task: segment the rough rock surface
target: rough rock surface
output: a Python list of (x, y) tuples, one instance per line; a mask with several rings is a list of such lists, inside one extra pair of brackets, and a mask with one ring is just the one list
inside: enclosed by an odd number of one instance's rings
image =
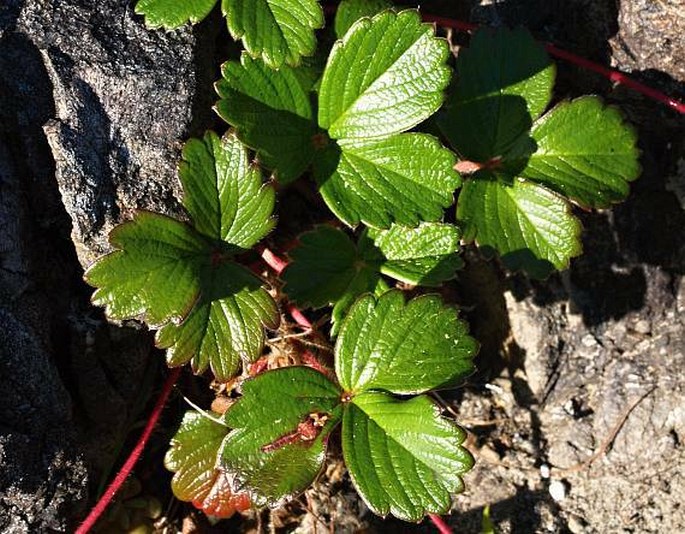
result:
[(108, 230), (138, 207), (178, 214), (176, 167), (181, 140), (188, 136), (197, 114), (197, 41), (189, 30), (167, 33), (146, 31), (141, 19), (133, 15), (132, 3), (124, 0), (8, 0), (0, 5), (0, 532), (70, 531), (85, 511), (101, 479), (109, 470), (152, 389), (160, 358), (150, 359), (151, 338), (138, 328), (110, 326), (88, 302), (89, 290), (81, 280), (83, 267), (108, 248), (106, 238)]

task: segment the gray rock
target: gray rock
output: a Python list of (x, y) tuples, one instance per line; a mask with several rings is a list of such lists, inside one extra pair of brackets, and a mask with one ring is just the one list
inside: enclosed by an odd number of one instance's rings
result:
[(81, 264), (87, 266), (98, 256), (108, 251), (107, 235), (113, 226), (128, 218), (134, 209), (149, 209), (179, 215), (177, 199), (180, 192), (176, 172), (181, 142), (186, 138), (192, 121), (193, 101), (196, 88), (194, 40), (188, 28), (168, 33), (148, 31), (132, 11), (130, 2), (111, 0), (95, 4), (88, 0), (40, 0), (27, 3), (17, 23), (17, 29), (27, 35), (41, 52), (53, 89), (55, 117), (44, 126), (56, 165), (56, 177), (65, 207), (73, 222), (72, 236)]
[[(89, 290), (82, 281), (83, 268), (108, 249), (107, 231), (139, 208), (180, 215), (176, 169), (182, 141), (187, 138), (195, 120), (211, 113), (206, 95), (212, 73), (203, 70), (202, 84), (196, 74), (205, 61), (196, 54), (197, 41), (189, 29), (168, 33), (147, 31), (128, 0), (5, 0), (0, 7), (0, 532), (68, 532), (85, 513), (96, 484), (106, 475), (153, 388), (161, 357), (151, 354), (151, 337), (138, 327), (108, 325), (101, 312), (88, 304)], [(205, 90), (201, 106), (207, 111), (198, 113), (198, 85)]]

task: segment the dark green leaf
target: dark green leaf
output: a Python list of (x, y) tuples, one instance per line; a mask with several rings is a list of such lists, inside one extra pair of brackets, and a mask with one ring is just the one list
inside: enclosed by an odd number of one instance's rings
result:
[(236, 495), (231, 492), (224, 474), (216, 468), (218, 451), (222, 441), (229, 432), (228, 428), (195, 411), (188, 411), (185, 415), (179, 429), (172, 439), (164, 461), (165, 467), (174, 473), (171, 483), (173, 493), (180, 500), (190, 502), (209, 515), (217, 517), (229, 517), (237, 510), (243, 510), (249, 508), (249, 501), (244, 493)]
[(278, 327), (280, 316), (276, 304), (259, 279), (240, 266), (232, 263), (224, 263), (210, 270), (203, 284), (203, 294), (200, 301), (181, 325), (167, 324), (157, 334), (157, 346), (167, 349), (167, 359), (169, 366), (178, 366), (190, 361), (194, 372), (200, 374), (210, 367), (218, 382), (226, 382), (235, 375), (241, 362), (252, 362), (261, 355), (264, 339), (263, 327), (274, 329)]
[(622, 113), (615, 107), (606, 107), (598, 97), (583, 97), (571, 102), (561, 103), (539, 120), (533, 127), (532, 136), (538, 148), (528, 161), (527, 166), (521, 173), (524, 177), (543, 184), (569, 197), (585, 207), (602, 208), (624, 199), (629, 191), (628, 183), (640, 175), (639, 152), (636, 146), (636, 135), (634, 129), (624, 123)]
[[(289, 252), (291, 261), (283, 272), (281, 277), (285, 284), (284, 288), (290, 300), (304, 306), (317, 308), (333, 304), (342, 298), (354, 287), (361, 292), (372, 289), (375, 282), (375, 277), (372, 272), (368, 275), (364, 265), (358, 256), (356, 246), (343, 231), (323, 224), (313, 231), (302, 234), (299, 239), (300, 244)], [(368, 279), (368, 283), (354, 282), (361, 274), (361, 279)]]
[(553, 268), (560, 269), (567, 267), (570, 259), (582, 252), (579, 238), (581, 227), (577, 219), (572, 215), (569, 205), (563, 198), (539, 185), (517, 178), (510, 184), (499, 181), (491, 175), (479, 174), (473, 179), (466, 181), (458, 201), (457, 217), (464, 224), (465, 238), (470, 241), (475, 240), (482, 247), (488, 247), (497, 251), (510, 269), (523, 269), (532, 276), (540, 278), (547, 276)]
[(216, 89), (221, 99), (216, 106), (216, 111), (227, 122), (235, 127), (239, 136), (247, 145), (256, 150), (260, 163), (274, 170), (279, 181), (287, 183), (299, 177), (311, 163), (314, 146), (312, 140), (317, 131), (314, 121), (309, 96), (309, 84), (314, 83), (306, 73), (311, 69), (301, 67), (296, 69), (284, 66), (277, 71), (271, 69), (262, 62), (243, 54), (240, 62), (226, 62), (222, 68), (223, 79), (216, 83)]
[(437, 223), (423, 223), (416, 228), (410, 228), (394, 225), (387, 231), (372, 229), (363, 233), (357, 246), (343, 231), (330, 226), (321, 226), (300, 236), (300, 244), (289, 252), (291, 260), (281, 276), (285, 284), (284, 289), (290, 300), (299, 304), (316, 308), (335, 304), (331, 321), (336, 325), (357, 297), (366, 292), (375, 292), (381, 282), (380, 273), (412, 284), (436, 285), (454, 276), (455, 271), (462, 264), (458, 254), (459, 231), (452, 225)]
[(344, 459), (355, 486), (366, 503), (374, 513), (384, 516), (389, 513), (403, 520), (416, 522), (428, 513), (441, 514), (450, 510), (451, 494), (463, 491), (462, 475), (473, 466), (473, 458), (462, 445), (466, 433), (440, 414), (440, 409), (425, 395), (406, 400), (398, 400), (387, 394), (378, 392), (368, 392), (356, 396), (344, 407), (342, 435)]
[(135, 10), (137, 14), (145, 16), (146, 25), (151, 28), (158, 28), (163, 27), (167, 29), (174, 29), (188, 22), (195, 23), (205, 18), (210, 12), (218, 0), (139, 0), (136, 5)]
[(348, 392), (353, 393), (374, 389), (381, 389), (398, 394), (410, 394), (453, 385), (467, 376), (473, 371), (472, 359), (477, 349), (477, 344), (467, 333), (467, 327), (458, 317), (456, 309), (444, 305), (437, 295), (424, 295), (405, 303), (402, 293), (392, 289), (378, 298), (371, 295), (365, 295), (356, 301), (345, 320), (335, 346), (337, 375), (342, 387)]
[[(322, 374), (307, 367), (287, 367), (265, 373), (245, 382), (243, 386), (243, 397), (229, 409), (225, 416), (226, 423), (233, 429), (222, 444), (220, 452), (220, 465), (227, 473), (234, 491), (247, 491), (253, 503), (259, 506), (267, 505), (275, 507), (302, 491), (313, 482), (323, 465), (327, 436), (340, 418), (340, 389)], [(304, 439), (299, 432), (301, 424), (307, 424), (317, 420), (322, 424), (309, 439)]]
[(311, 56), (316, 48), (315, 29), (323, 27), (324, 23), (323, 11), (317, 0), (222, 0), (222, 9), (225, 15), (230, 33), (236, 39), (242, 39), (246, 50), (252, 57), (261, 57), (268, 66), (279, 69), (283, 64), (298, 65), (302, 56)]
[(230, 133), (220, 139), (214, 132), (208, 132), (203, 140), (192, 139), (186, 143), (179, 172), (185, 192), (184, 204), (192, 218), (196, 229), (211, 238), (223, 240), (230, 244), (243, 249), (249, 249), (265, 236), (275, 226), (275, 220), (271, 217), (275, 200), (275, 194), (272, 186), (263, 184), (259, 170), (256, 166), (250, 164), (246, 148)]
[(91, 299), (95, 305), (104, 306), (109, 317), (116, 319), (125, 319), (143, 316), (151, 327), (157, 327), (170, 320), (178, 323), (189, 313), (200, 293), (200, 273), (210, 262), (212, 250), (210, 243), (188, 225), (165, 216), (148, 212), (138, 212), (132, 221), (116, 227), (110, 234), (110, 242), (117, 250), (101, 258), (88, 269), (84, 275), (87, 282), (97, 288)]
[(343, 39), (334, 45), (322, 79), (319, 101), (319, 125), (328, 131), (331, 137), (337, 139), (367, 139), (402, 132), (417, 125), (435, 112), (443, 102), (443, 91), (449, 82), (450, 72), (446, 64), (449, 53), (447, 42), (434, 36), (433, 26), (422, 24), (418, 11), (408, 10), (398, 14), (388, 11), (379, 14), (372, 19), (362, 19), (353, 25)]
[(336, 12), (334, 26), (336, 36), (341, 39), (349, 29), (358, 19), (375, 15), (384, 10), (392, 7), (392, 4), (386, 0), (342, 0), (338, 6)]
[(442, 146), (436, 138), (425, 134), (410, 133), (397, 135), (374, 141), (339, 142), (339, 147), (331, 147), (315, 160), (314, 171), (322, 196), (331, 210), (348, 225), (353, 226), (361, 222), (374, 227), (387, 228), (394, 222), (414, 227), (421, 221), (437, 221), (443, 216), (443, 209), (453, 204), (453, 192), (461, 183), (459, 176), (453, 168), (455, 161), (454, 155)]
[(486, 162), (492, 158), (505, 156), (522, 136), (527, 136), (533, 121), (543, 112), (550, 100), (555, 74), (555, 68), (541, 44), (537, 43), (526, 29), (500, 29), (481, 29), (474, 35), (468, 48), (461, 49), (457, 62), (458, 80), (453, 95), (449, 101), (447, 113), (441, 117), (440, 127), (452, 145), (464, 159), (479, 162)]

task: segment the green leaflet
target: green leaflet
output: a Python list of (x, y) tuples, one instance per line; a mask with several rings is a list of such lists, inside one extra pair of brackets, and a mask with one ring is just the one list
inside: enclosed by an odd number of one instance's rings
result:
[(445, 306), (437, 295), (424, 295), (405, 303), (402, 293), (396, 290), (390, 290), (377, 299), (371, 295), (361, 296), (351, 308), (342, 327), (335, 346), (336, 358), (336, 373), (343, 389), (355, 393), (371, 389), (381, 389), (397, 394), (416, 394), (439, 388), (454, 386), (473, 371), (472, 357), (477, 352), (477, 343), (467, 333), (467, 325), (459, 320), (456, 309)]
[(363, 17), (370, 17), (386, 9), (392, 8), (392, 4), (386, 0), (342, 0), (338, 6), (335, 15), (334, 28), (337, 39), (341, 39), (353, 24), (359, 19)]
[(453, 190), (460, 185), (460, 177), (453, 169), (455, 161), (454, 155), (442, 146), (437, 139), (426, 134), (408, 133), (377, 140), (361, 141), (340, 141), (336, 147), (318, 155), (314, 163), (314, 175), (320, 187), (320, 192), (329, 207), (341, 220), (350, 225), (361, 223), (380, 228), (387, 228), (394, 222), (414, 227), (421, 221), (436, 221), (442, 217), (443, 209), (453, 203)]
[(313, 157), (312, 137), (317, 133), (310, 102), (308, 85), (300, 74), (306, 67), (292, 68), (285, 65), (275, 72), (261, 61), (242, 54), (240, 62), (227, 62), (222, 67), (223, 78), (216, 84), (216, 90), (221, 99), (215, 109), (222, 119), (234, 126), (240, 139), (256, 151), (261, 163), (275, 172), (277, 179), (283, 183), (288, 183), (299, 177), (309, 166)]
[(285, 69), (271, 71), (261, 64), (247, 60), (227, 64), (216, 88), (221, 98), (216, 110), (264, 160), (267, 166), (274, 169), (280, 181), (287, 183), (299, 177), (310, 164), (324, 200), (333, 212), (350, 227), (361, 222), (380, 228), (388, 228), (393, 222), (415, 226), (422, 220), (437, 221), (445, 208), (453, 203), (453, 192), (461, 181), (454, 168), (454, 156), (434, 138), (425, 134), (401, 134), (427, 118), (440, 107), (451, 74), (446, 64), (449, 53), (446, 41), (434, 37), (432, 25), (422, 24), (416, 11), (393, 12), (387, 11), (370, 18), (362, 18), (351, 27), (343, 39), (334, 45), (325, 68), (318, 93), (318, 126), (314, 120), (309, 100), (312, 79), (309, 70)]
[(316, 47), (316, 41), (314, 30), (324, 26), (324, 14), (318, 0), (222, 0), (222, 7), (230, 33), (236, 39), (242, 39), (247, 52), (254, 57), (261, 57), (266, 64), (273, 68), (279, 68), (285, 64), (292, 65), (299, 64), (301, 57), (313, 55)]
[(116, 250), (101, 258), (86, 271), (84, 278), (89, 284), (98, 288), (91, 297), (93, 304), (106, 307), (107, 316), (118, 320), (142, 316), (150, 326), (156, 328), (169, 321), (179, 322), (187, 315), (197, 299), (201, 289), (200, 273), (210, 261), (211, 251), (207, 240), (186, 224), (162, 215), (142, 211), (137, 213), (134, 219), (115, 228), (110, 234), (110, 242)]
[(157, 333), (156, 342), (159, 347), (167, 349), (167, 360), (170, 367), (182, 365), (190, 361), (194, 372), (201, 375), (209, 366), (217, 381), (226, 382), (238, 372), (241, 360), (248, 363), (257, 359), (261, 353), (264, 341), (264, 328), (277, 329), (280, 317), (277, 306), (258, 278), (242, 267), (232, 263), (225, 263), (211, 270), (204, 285), (202, 298), (182, 324), (176, 325), (170, 323), (162, 327)]
[(243, 249), (250, 249), (275, 227), (275, 220), (272, 216), (275, 200), (275, 193), (272, 185), (264, 185), (258, 168), (250, 164), (247, 151), (234, 135), (228, 134), (221, 139), (212, 131), (206, 133), (203, 140), (191, 139), (185, 145), (179, 173), (185, 192), (184, 203), (197, 230), (210, 237)]
[(176, 28), (186, 23), (190, 22), (194, 24), (204, 19), (211, 11), (218, 0), (138, 0), (135, 8), (135, 12), (140, 15), (144, 15), (146, 24), (149, 28), (158, 28), (162, 27), (168, 29)]
[(533, 183), (517, 179), (511, 185), (502, 182), (484, 172), (466, 182), (460, 195), (457, 216), (465, 225), (465, 238), (475, 240), (482, 247), (489, 247), (497, 251), (510, 269), (525, 269), (532, 277), (545, 278), (553, 268), (562, 269), (568, 266), (569, 259), (581, 253), (580, 235), (581, 225), (571, 213), (569, 204), (558, 195)]
[[(307, 367), (288, 367), (267, 372), (245, 382), (243, 388), (243, 397), (229, 409), (225, 416), (228, 426), (233, 429), (223, 442), (219, 455), (221, 467), (226, 471), (234, 491), (247, 491), (253, 503), (260, 506), (268, 505), (274, 507), (295, 496), (311, 484), (321, 469), (325, 456), (326, 438), (339, 418), (340, 389), (322, 374)], [(309, 440), (297, 435), (298, 424), (316, 420), (322, 424)]]
[[(324, 26), (324, 15), (318, 0), (222, 0), (222, 9), (229, 31), (235, 40), (242, 39), (247, 52), (254, 57), (259, 57), (272, 68), (279, 68), (285, 64), (296, 65), (300, 63), (302, 56), (311, 56), (316, 48), (316, 40), (314, 30)], [(145, 16), (146, 25), (151, 28), (160, 28), (173, 29), (189, 22), (196, 23), (207, 17), (218, 0), (139, 0), (135, 8), (136, 13)]]
[[(337, 139), (368, 139), (406, 131), (429, 117), (442, 105), (443, 92), (450, 79), (450, 72), (446, 64), (449, 53), (446, 41), (435, 38), (432, 26), (422, 23), (417, 11), (409, 10), (396, 14), (389, 11), (378, 14), (372, 19), (365, 18), (356, 22), (342, 39), (335, 44), (331, 52), (322, 80), (319, 99), (319, 125), (328, 131), (331, 137)], [(364, 61), (354, 60), (360, 57), (369, 58)]]
[(209, 515), (217, 517), (229, 517), (238, 509), (244, 509), (250, 504), (244, 495), (234, 495), (231, 491), (224, 474), (216, 467), (218, 450), (229, 429), (213, 421), (199, 412), (187, 411), (178, 430), (172, 439), (164, 460), (165, 467), (174, 473), (171, 483), (173, 493), (180, 500), (190, 502)]
[[(442, 223), (421, 223), (415, 229), (399, 225), (392, 225), (389, 230), (368, 229), (369, 245), (377, 249), (382, 257), (379, 264), (380, 272), (397, 280), (416, 285), (429, 286), (437, 286), (455, 276), (455, 271), (462, 267), (463, 263), (458, 254), (460, 249), (459, 245), (460, 233), (456, 226)], [(371, 254), (365, 251), (364, 255), (371, 259)]]
[(328, 435), (342, 419), (343, 452), (354, 483), (373, 512), (384, 515), (390, 512), (403, 519), (417, 521), (427, 513), (442, 513), (450, 506), (450, 494), (463, 490), (461, 475), (472, 466), (472, 458), (462, 446), (465, 433), (448, 419), (441, 417), (439, 408), (425, 396), (404, 400), (395, 399), (390, 393), (407, 394), (453, 383), (470, 372), (477, 343), (468, 336), (454, 309), (443, 306), (438, 296), (422, 296), (405, 303), (401, 292), (392, 290), (377, 299), (370, 295), (359, 298), (344, 321), (335, 351), (336, 374), (344, 390), (318, 371), (305, 367), (288, 367), (266, 372), (244, 383), (243, 396), (225, 413), (224, 420), (233, 429), (221, 445), (219, 464), (228, 477), (233, 491), (247, 492), (255, 504), (279, 506), (311, 484), (321, 469)]
[(440, 416), (440, 408), (424, 395), (402, 401), (382, 392), (366, 392), (356, 396), (344, 409), (342, 437), (344, 459), (357, 490), (372, 511), (382, 517), (390, 513), (403, 520), (416, 522), (428, 513), (442, 514), (449, 510), (451, 503), (450, 494), (462, 491), (464, 486), (461, 476), (473, 466), (473, 458), (462, 446), (466, 433), (450, 421)]
[(117, 250), (97, 261), (86, 273), (86, 281), (98, 288), (93, 295), (93, 303), (105, 306), (109, 317), (121, 319), (143, 316), (151, 327), (158, 328), (157, 344), (168, 349), (168, 363), (173, 367), (191, 361), (195, 372), (203, 372), (209, 366), (219, 380), (226, 381), (234, 375), (241, 360), (249, 362), (259, 358), (264, 340), (263, 327), (277, 328), (280, 317), (275, 303), (258, 278), (229, 260), (237, 253), (254, 245), (273, 228), (274, 191), (272, 186), (263, 184), (259, 170), (249, 162), (246, 148), (231, 133), (221, 138), (209, 131), (202, 139), (192, 139), (186, 144), (179, 172), (185, 191), (184, 204), (194, 223), (193, 227), (162, 215), (140, 212), (133, 220), (114, 229), (109, 239)]
[(580, 224), (572, 215), (568, 199), (586, 207), (605, 207), (625, 197), (629, 189), (628, 182), (638, 177), (639, 168), (635, 134), (616, 109), (604, 106), (598, 97), (586, 97), (560, 104), (546, 114), (540, 116), (548, 104), (554, 77), (554, 69), (543, 49), (525, 30), (482, 30), (475, 35), (469, 48), (461, 53), (457, 63), (459, 79), (447, 111), (439, 121), (441, 129), (462, 158), (486, 166), (464, 184), (458, 200), (457, 217), (466, 227), (466, 238), (497, 251), (510, 268), (523, 269), (535, 277), (545, 277), (553, 268), (562, 269), (568, 266), (570, 259), (580, 253)]
[(638, 159), (637, 138), (634, 130), (625, 124), (621, 113), (616, 107), (606, 107), (599, 98), (590, 96), (559, 104), (534, 124), (531, 135), (537, 145), (537, 150), (530, 156), (521, 176), (548, 186), (583, 206), (593, 208), (605, 208), (625, 198), (629, 191), (629, 182), (637, 178), (641, 171)]
[(393, 224), (389, 230), (370, 229), (363, 231), (356, 246), (344, 231), (324, 225), (300, 236), (300, 244), (288, 253), (291, 260), (281, 276), (289, 299), (301, 305), (317, 308), (335, 304), (333, 315), (334, 333), (338, 330), (340, 320), (357, 297), (366, 292), (382, 291), (381, 273), (408, 283), (421, 285), (436, 286), (453, 276), (462, 263), (458, 255), (459, 247), (459, 231), (455, 226), (441, 223), (423, 223), (414, 229)]

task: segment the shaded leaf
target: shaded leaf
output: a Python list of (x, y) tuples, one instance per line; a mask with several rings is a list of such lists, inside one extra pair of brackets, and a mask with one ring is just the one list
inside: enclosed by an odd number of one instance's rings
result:
[[(243, 396), (225, 414), (226, 423), (233, 429), (224, 440), (220, 452), (220, 465), (227, 472), (233, 491), (246, 491), (255, 505), (276, 507), (305, 489), (313, 482), (321, 469), (325, 456), (326, 438), (339, 419), (340, 389), (322, 374), (307, 367), (287, 367), (267, 372), (245, 382), (243, 386)], [(301, 424), (305, 425), (318, 421), (321, 425), (306, 437), (300, 434)]]
[(84, 276), (86, 281), (97, 288), (92, 297), (93, 304), (105, 307), (108, 316), (114, 319), (123, 319), (143, 317), (151, 327), (157, 327), (168, 321), (179, 322), (188, 314), (198, 297), (201, 288), (200, 273), (210, 262), (212, 248), (210, 243), (188, 225), (162, 215), (141, 211), (136, 214), (133, 220), (116, 227), (110, 234), (110, 242), (117, 250), (97, 260), (86, 272)]
[(165, 467), (174, 473), (171, 483), (173, 493), (180, 500), (190, 502), (196, 507), (209, 515), (224, 518), (232, 516), (235, 511), (241, 511), (249, 508), (250, 504), (246, 494), (234, 494), (228, 485), (226, 477), (216, 466), (218, 450), (229, 429), (194, 411), (188, 411), (184, 416), (182, 423), (172, 439), (164, 460)]
[(500, 28), (479, 30), (475, 33), (468, 48), (461, 49), (457, 61), (458, 81), (448, 102), (448, 110), (439, 121), (441, 129), (452, 145), (464, 159), (485, 163), (492, 158), (505, 156), (521, 138), (527, 136), (533, 121), (542, 113), (550, 101), (555, 75), (555, 67), (541, 44), (535, 41), (528, 31), (522, 28), (511, 30)]
[(316, 40), (314, 30), (323, 27), (324, 23), (323, 11), (317, 0), (222, 0), (222, 9), (226, 18), (229, 31), (235, 39), (242, 39), (245, 49), (251, 56), (262, 58), (266, 64), (273, 68), (278, 68), (285, 64), (296, 65), (300, 62), (301, 56), (311, 56), (316, 48)]
[(158, 28), (163, 27), (167, 29), (174, 29), (188, 22), (196, 23), (207, 17), (218, 0), (138, 0), (135, 8), (135, 12), (140, 15), (144, 15), (146, 26), (153, 28)]
[(427, 513), (442, 514), (450, 510), (451, 494), (461, 492), (464, 486), (461, 476), (473, 466), (473, 458), (462, 445), (466, 435), (464, 431), (440, 415), (440, 409), (425, 395), (406, 400), (398, 400), (385, 393), (367, 392), (356, 396), (344, 408), (342, 433), (343, 455), (355, 487), (365, 502), (374, 513), (384, 516), (389, 513), (403, 520), (417, 522)]
[(452, 225), (437, 223), (423, 223), (416, 228), (411, 228), (394, 225), (388, 230), (371, 230), (363, 232), (357, 245), (350, 239), (345, 232), (331, 226), (323, 225), (301, 235), (299, 244), (290, 251), (289, 255), (291, 260), (281, 276), (285, 284), (284, 289), (290, 300), (304, 306), (317, 308), (328, 305), (335, 305), (332, 313), (333, 335), (337, 333), (339, 322), (357, 297), (366, 292), (375, 292), (381, 283), (380, 273), (413, 284), (437, 285), (454, 276), (455, 270), (462, 265), (458, 255), (459, 245), (459, 231)]
[(227, 62), (222, 67), (223, 78), (216, 84), (216, 90), (221, 99), (216, 106), (216, 111), (226, 122), (235, 127), (238, 135), (247, 145), (256, 150), (260, 163), (275, 171), (280, 182), (287, 183), (299, 177), (311, 163), (313, 152), (312, 138), (318, 132), (313, 117), (309, 96), (313, 76), (305, 74), (309, 69), (301, 67), (296, 69), (284, 66), (277, 71), (273, 70), (260, 61), (243, 54), (239, 62)]
[(581, 229), (580, 223), (571, 213), (569, 205), (563, 198), (539, 185), (519, 179), (510, 184), (499, 181), (491, 175), (481, 173), (471, 180), (467, 180), (461, 192), (458, 203), (457, 216), (464, 226), (466, 240), (474, 240), (482, 247), (490, 247), (498, 252), (507, 266), (512, 269), (523, 269), (532, 276), (540, 278), (547, 276), (553, 268), (562, 269), (568, 266), (570, 258), (579, 255), (581, 251), (579, 236)]
[(386, 0), (342, 0), (338, 6), (335, 15), (334, 28), (337, 38), (341, 39), (349, 29), (357, 20), (361, 18), (375, 15), (384, 10), (392, 7), (392, 3)]
[(275, 220), (271, 217), (275, 201), (275, 193), (272, 186), (263, 184), (259, 168), (250, 164), (247, 150), (234, 135), (228, 134), (221, 139), (212, 131), (206, 133), (203, 139), (190, 139), (185, 146), (179, 172), (185, 193), (184, 204), (192, 218), (195, 228), (209, 237), (222, 240), (243, 249), (249, 249), (264, 237), (275, 226)]
[(205, 281), (201, 300), (181, 325), (168, 324), (158, 331), (156, 341), (158, 346), (167, 349), (167, 360), (170, 367), (182, 365), (190, 361), (194, 372), (200, 374), (210, 367), (217, 381), (226, 382), (237, 373), (241, 361), (248, 363), (256, 360), (261, 354), (264, 341), (264, 327), (276, 329), (280, 321), (280, 315), (275, 301), (262, 285), (262, 281), (241, 266), (231, 263), (224, 263), (211, 270)]
[(532, 136), (537, 145), (537, 150), (530, 157), (521, 176), (543, 184), (565, 195), (585, 207), (602, 208), (624, 199), (629, 191), (629, 183), (640, 175), (639, 152), (636, 146), (637, 139), (633, 128), (625, 124), (621, 112), (615, 107), (605, 107), (601, 99), (594, 97), (583, 97), (570, 102), (561, 103), (539, 120), (533, 127)]
[(477, 350), (477, 342), (467, 334), (467, 326), (459, 320), (457, 310), (444, 305), (437, 295), (426, 295), (418, 297), (406, 303), (400, 291), (390, 290), (378, 298), (371, 295), (362, 296), (355, 302), (343, 324), (335, 346), (336, 372), (341, 385), (345, 391), (352, 393), (374, 389), (381, 389), (398, 394), (411, 394), (454, 385), (473, 371), (472, 359)]

